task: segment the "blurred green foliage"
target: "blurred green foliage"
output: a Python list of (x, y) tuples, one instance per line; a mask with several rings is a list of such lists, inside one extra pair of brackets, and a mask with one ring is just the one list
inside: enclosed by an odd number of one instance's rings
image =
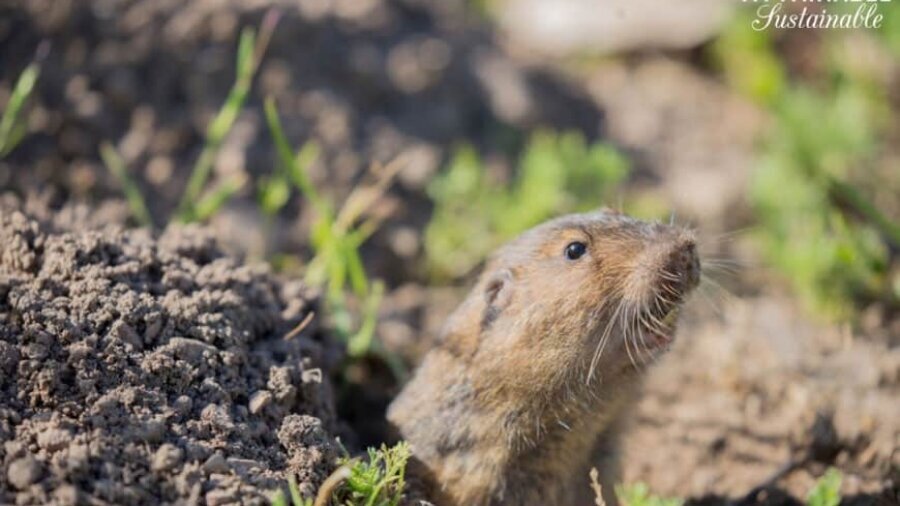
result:
[[(762, 226), (758, 235), (767, 259), (790, 279), (793, 287), (811, 307), (832, 318), (851, 318), (858, 308), (874, 300), (896, 303), (898, 294), (890, 277), (890, 246), (900, 247), (900, 227), (874, 205), (865, 187), (883, 179), (886, 163), (880, 158), (887, 147), (887, 130), (898, 113), (892, 110), (883, 84), (864, 65), (857, 65), (844, 46), (843, 34), (822, 40), (820, 76), (812, 82), (791, 74), (782, 49), (776, 53), (773, 32), (752, 30), (749, 17), (741, 15), (712, 47), (712, 54), (730, 85), (768, 110), (774, 118), (761, 143), (758, 169), (754, 176), (751, 198)], [(890, 36), (866, 33), (876, 46), (886, 50)]]
[(40, 71), (37, 63), (32, 63), (26, 67), (17, 79), (0, 121), (0, 159), (10, 153), (22, 140), (26, 132), (26, 123), (22, 120), (21, 111), (32, 92), (39, 76)]
[[(245, 177), (232, 177), (211, 188), (206, 188), (217, 155), (225, 138), (231, 130), (240, 113), (249, 94), (256, 71), (269, 43), (277, 21), (277, 14), (271, 10), (263, 20), (258, 39), (253, 28), (246, 28), (241, 32), (236, 57), (236, 80), (222, 106), (207, 128), (204, 145), (195, 163), (173, 219), (183, 223), (206, 220), (212, 216), (234, 195), (244, 187)], [(101, 156), (106, 166), (123, 187), (127, 201), (134, 217), (142, 226), (152, 226), (152, 221), (144, 196), (140, 192), (138, 186), (131, 177), (124, 161), (111, 144), (105, 142), (101, 147)], [(269, 210), (276, 204), (267, 203)]]
[(737, 17), (723, 32), (709, 50), (729, 86), (743, 95), (747, 96), (760, 103), (769, 104), (777, 100), (785, 88), (787, 81), (786, 70), (780, 57), (776, 54), (772, 37), (766, 32), (755, 31), (752, 27), (752, 15), (742, 15)]
[(825, 474), (819, 479), (807, 497), (806, 506), (838, 506), (841, 501), (840, 489), (843, 478), (841, 472), (834, 468), (829, 468)]
[(616, 148), (604, 143), (588, 144), (579, 133), (538, 132), (531, 137), (521, 157), (515, 178), (507, 184), (492, 181), (483, 162), (471, 146), (463, 146), (457, 149), (448, 166), (429, 186), (428, 192), (436, 207), (425, 233), (425, 248), (430, 276), (443, 281), (465, 276), (494, 248), (530, 227), (561, 213), (593, 209), (613, 200), (615, 192), (631, 170), (629, 162)]
[(647, 485), (641, 482), (629, 485), (621, 485), (616, 487), (616, 494), (623, 506), (680, 506), (684, 503), (681, 499), (673, 498), (663, 498), (651, 494)]
[(896, 57), (900, 57), (900, 9), (889, 7), (880, 11), (885, 14), (884, 22), (880, 29), (880, 35), (889, 49)]
[[(809, 492), (806, 499), (806, 506), (839, 506), (841, 499), (840, 489), (843, 477), (841, 471), (830, 467)], [(677, 498), (664, 498), (651, 494), (649, 488), (646, 484), (639, 482), (633, 484), (616, 486), (616, 495), (623, 506), (680, 506), (685, 502)]]
[[(318, 145), (308, 141), (295, 154), (286, 137), (274, 101), (270, 98), (265, 101), (265, 114), (279, 157), (279, 166), (261, 190), (260, 205), (264, 211), (274, 213), (286, 202), (290, 190), (284, 188), (290, 181), (310, 204), (315, 212), (315, 220), (312, 226), (311, 240), (314, 256), (306, 266), (305, 281), (312, 286), (325, 286), (326, 302), (334, 329), (347, 345), (347, 350), (351, 357), (361, 357), (371, 352), (381, 354), (398, 375), (403, 376), (403, 368), (396, 358), (384, 353), (374, 339), (379, 307), (384, 293), (384, 284), (380, 281), (371, 282), (366, 274), (359, 248), (380, 225), (380, 219), (373, 217), (365, 218), (366, 212), (382, 197), (400, 166), (398, 162), (372, 171), (376, 179), (372, 185), (356, 187), (339, 209), (315, 188), (308, 176), (308, 169), (318, 156)], [(356, 311), (352, 310), (348, 292), (353, 294), (359, 305)]]

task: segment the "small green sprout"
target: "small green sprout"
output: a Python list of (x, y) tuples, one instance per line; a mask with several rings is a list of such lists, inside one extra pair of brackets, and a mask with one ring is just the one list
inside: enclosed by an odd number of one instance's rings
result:
[(662, 498), (651, 494), (647, 485), (643, 483), (639, 482), (627, 486), (621, 485), (616, 487), (616, 494), (624, 506), (680, 506), (684, 503), (681, 499), (673, 498)]
[(396, 506), (400, 504), (406, 487), (405, 477), (406, 465), (410, 455), (409, 443), (401, 442), (390, 448), (384, 445), (378, 450), (372, 448), (368, 449), (368, 460), (354, 459), (347, 459), (344, 464), (350, 466), (350, 475), (341, 489), (337, 493), (338, 503), (347, 506)]
[(829, 468), (826, 472), (817, 482), (807, 497), (806, 506), (838, 506), (841, 501), (840, 489), (843, 478), (841, 472), (834, 468)]
[[(402, 160), (396, 160), (384, 167), (376, 166), (371, 172), (376, 178), (372, 184), (354, 188), (338, 211), (335, 205), (319, 193), (309, 178), (308, 169), (318, 156), (318, 146), (310, 140), (295, 153), (288, 142), (273, 99), (267, 98), (265, 102), (265, 116), (279, 156), (280, 166), (270, 181), (290, 181), (310, 204), (316, 214), (311, 233), (311, 242), (314, 255), (306, 267), (305, 281), (313, 286), (326, 286), (325, 294), (335, 331), (345, 340), (350, 357), (360, 357), (372, 351), (383, 354), (395, 372), (402, 376), (400, 364), (377, 347), (373, 338), (384, 287), (380, 281), (371, 282), (366, 274), (359, 249), (381, 224), (382, 217), (366, 217), (370, 209), (384, 194), (402, 165)], [(350, 302), (347, 296), (350, 291), (362, 307), (360, 322), (355, 325)], [(282, 197), (270, 194), (273, 210)], [(282, 192), (269, 187), (266, 192)]]
[(352, 458), (344, 458), (335, 472), (325, 480), (314, 499), (302, 497), (294, 476), (288, 476), (289, 497), (280, 489), (272, 498), (272, 506), (324, 506), (335, 504), (346, 506), (398, 506), (402, 501), (406, 486), (405, 477), (406, 466), (410, 455), (409, 445), (403, 441), (390, 448), (383, 444), (380, 449), (368, 448), (368, 459)]
[(129, 174), (124, 161), (116, 150), (108, 141), (101, 143), (100, 150), (101, 157), (109, 170), (122, 186), (129, 206), (133, 215), (141, 226), (152, 226), (152, 219), (143, 196), (139, 188)]
[(204, 146), (194, 166), (178, 208), (178, 220), (185, 222), (201, 220), (215, 213), (242, 185), (235, 182), (227, 183), (205, 199), (201, 200), (201, 196), (206, 186), (216, 157), (226, 136), (230, 132), (240, 113), (249, 94), (254, 77), (273, 33), (278, 17), (275, 11), (270, 11), (262, 23), (259, 40), (252, 28), (245, 28), (240, 35), (236, 61), (236, 80), (219, 112), (208, 126)]
[(20, 113), (33, 90), (39, 76), (40, 71), (37, 63), (32, 63), (26, 67), (17, 80), (12, 93), (0, 121), (0, 159), (8, 154), (20, 143), (26, 132), (26, 125), (21, 119)]
[(272, 499), (272, 506), (314, 506), (313, 499), (302, 497), (297, 482), (293, 475), (289, 475), (288, 482), (289, 496), (285, 495), (283, 490), (278, 490)]

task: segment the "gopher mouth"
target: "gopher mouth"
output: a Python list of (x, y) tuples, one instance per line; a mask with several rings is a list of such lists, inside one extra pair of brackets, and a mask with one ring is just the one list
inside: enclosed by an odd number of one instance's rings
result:
[(641, 335), (645, 345), (652, 351), (663, 350), (668, 348), (674, 340), (680, 311), (680, 306), (676, 304), (671, 304), (649, 312), (641, 318), (639, 323)]

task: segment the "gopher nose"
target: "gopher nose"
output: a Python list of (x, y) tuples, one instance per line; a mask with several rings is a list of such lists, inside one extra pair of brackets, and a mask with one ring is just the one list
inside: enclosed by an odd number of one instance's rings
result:
[(699, 282), (701, 271), (699, 257), (696, 250), (696, 244), (692, 239), (678, 241), (669, 256), (667, 270), (677, 276), (680, 287), (679, 292), (683, 294), (697, 286)]

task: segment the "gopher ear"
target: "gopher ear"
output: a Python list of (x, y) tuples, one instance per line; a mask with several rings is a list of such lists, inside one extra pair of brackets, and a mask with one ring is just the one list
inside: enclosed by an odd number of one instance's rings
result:
[(507, 269), (503, 269), (493, 274), (488, 279), (484, 289), (485, 301), (485, 308), (482, 320), (482, 329), (487, 328), (511, 302), (514, 282), (512, 272)]

